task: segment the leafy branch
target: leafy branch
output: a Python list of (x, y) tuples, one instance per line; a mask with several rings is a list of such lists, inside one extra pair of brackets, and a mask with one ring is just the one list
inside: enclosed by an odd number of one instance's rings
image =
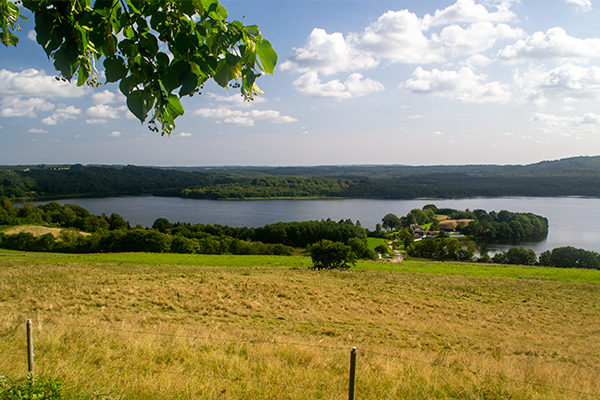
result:
[[(212, 79), (224, 88), (238, 88), (246, 101), (263, 92), (256, 85), (256, 79), (265, 73), (272, 74), (277, 61), (277, 55), (269, 41), (263, 38), (259, 26), (245, 26), (241, 21), (227, 21), (228, 12), (217, 0), (180, 0), (176, 1), (158, 0), (22, 0), (22, 6), (34, 13), (36, 38), (63, 78), (70, 81), (77, 75), (77, 85), (100, 85), (95, 65), (96, 61), (102, 60), (106, 82), (119, 82), (120, 91), (126, 96), (128, 109), (143, 123), (147, 121), (149, 129), (169, 135), (175, 127), (175, 119), (184, 113), (180, 98), (199, 93), (206, 81)], [(17, 19), (22, 17), (18, 5), (7, 0), (0, 0), (0, 26), (2, 30), (2, 43), (6, 46), (16, 46), (19, 38), (11, 32), (18, 30)]]

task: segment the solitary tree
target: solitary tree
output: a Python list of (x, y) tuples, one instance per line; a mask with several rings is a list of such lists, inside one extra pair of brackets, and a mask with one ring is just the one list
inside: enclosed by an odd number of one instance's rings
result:
[[(37, 41), (44, 49), (63, 79), (70, 80), (77, 76), (77, 85), (100, 86), (96, 62), (102, 61), (107, 82), (119, 82), (120, 91), (126, 96), (128, 109), (144, 124), (150, 113), (148, 125), (151, 130), (170, 134), (175, 126), (174, 120), (184, 113), (180, 98), (198, 93), (210, 78), (223, 87), (239, 88), (243, 97), (248, 101), (261, 92), (255, 81), (264, 73), (272, 74), (277, 61), (277, 55), (269, 41), (263, 38), (258, 25), (246, 26), (241, 21), (227, 21), (228, 11), (216, 0), (22, 0), (22, 6), (33, 13)], [(20, 31), (18, 19), (26, 19), (16, 3), (9, 0), (0, 0), (0, 40), (6, 46), (16, 46), (20, 39), (13, 33)]]
[(313, 244), (308, 248), (313, 264), (313, 268), (318, 269), (345, 269), (356, 263), (356, 257), (351, 247), (340, 242), (335, 242), (328, 240), (323, 240)]
[(389, 230), (397, 230), (402, 228), (402, 226), (401, 219), (394, 214), (390, 213), (387, 213), (382, 219), (382, 225), (384, 229)]

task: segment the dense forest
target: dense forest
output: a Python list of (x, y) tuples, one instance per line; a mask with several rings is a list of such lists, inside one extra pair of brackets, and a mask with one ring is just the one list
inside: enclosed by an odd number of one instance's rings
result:
[(72, 165), (0, 166), (0, 195), (13, 199), (48, 199), (72, 197), (98, 197), (120, 195), (154, 195), (212, 199), (311, 198), (364, 198), (383, 199), (454, 198), (481, 196), (585, 196), (600, 197), (600, 156), (592, 157), (578, 157), (554, 161), (546, 161), (529, 165), (403, 166), (329, 166), (307, 167), (219, 167), (169, 168), (126, 166), (92, 166)]

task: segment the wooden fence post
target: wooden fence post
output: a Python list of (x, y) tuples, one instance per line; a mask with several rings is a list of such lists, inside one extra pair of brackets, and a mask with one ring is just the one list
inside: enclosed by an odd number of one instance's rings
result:
[(28, 370), (30, 378), (33, 380), (34, 368), (34, 364), (33, 343), (32, 320), (28, 319), (26, 324), (27, 328), (27, 342), (28, 364)]
[(350, 369), (349, 386), (349, 400), (354, 400), (355, 383), (356, 363), (356, 347), (354, 347), (351, 351)]

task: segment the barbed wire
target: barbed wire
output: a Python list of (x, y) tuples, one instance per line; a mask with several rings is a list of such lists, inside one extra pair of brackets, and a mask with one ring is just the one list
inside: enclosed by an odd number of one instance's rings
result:
[[(356, 348), (358, 352), (389, 358), (452, 370), (457, 367), (434, 361), (429, 361), (393, 354), (370, 350), (359, 346), (336, 346), (310, 343), (290, 342), (273, 340), (255, 339), (248, 340), (217, 338), (206, 336), (144, 331), (128, 329), (121, 329), (100, 325), (92, 325), (65, 323), (58, 323), (51, 321), (35, 321), (39, 323), (84, 329), (96, 329), (101, 327), (107, 331), (133, 334), (183, 338), (213, 342), (219, 342), (249, 344), (255, 345), (260, 344), (285, 346), (321, 348), (331, 350), (342, 350), (346, 351)], [(600, 398), (600, 393), (592, 393), (574, 389), (534, 382), (521, 380), (504, 376), (500, 376), (482, 371), (474, 371), (467, 368), (460, 368), (461, 371), (494, 379), (500, 379), (524, 386), (533, 386), (546, 389), (567, 392), (596, 398)], [(217, 375), (192, 373), (186, 372), (186, 374), (202, 378), (217, 379), (234, 382), (247, 382), (283, 386), (280, 384), (262, 380), (230, 377)], [(284, 384), (284, 387), (306, 390), (320, 390), (330, 392), (340, 392), (346, 389), (326, 388), (321, 388)], [(139, 371), (180, 375), (180, 373), (160, 369), (132, 367)], [(16, 331), (23, 324), (19, 324), (7, 330)], [(122, 367), (110, 366), (120, 371), (127, 368)], [(127, 369), (132, 369), (129, 365)]]

